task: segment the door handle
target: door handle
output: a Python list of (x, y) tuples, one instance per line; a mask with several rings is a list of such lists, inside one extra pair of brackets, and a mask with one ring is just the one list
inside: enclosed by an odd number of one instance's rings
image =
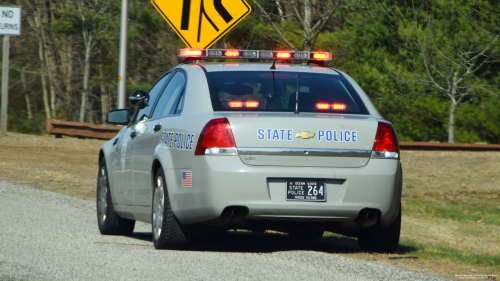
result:
[(154, 130), (155, 133), (159, 131), (162, 127), (162, 125), (160, 124), (156, 124), (158, 125), (155, 125), (153, 130)]
[(132, 139), (136, 137), (137, 133), (136, 132), (132, 132), (130, 135), (130, 136)]

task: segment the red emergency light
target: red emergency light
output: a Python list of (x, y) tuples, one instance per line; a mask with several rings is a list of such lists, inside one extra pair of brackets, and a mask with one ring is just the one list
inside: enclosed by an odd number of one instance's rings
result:
[(316, 103), (316, 108), (320, 110), (327, 110), (331, 108), (331, 109), (336, 110), (344, 110), (348, 107), (344, 104), (340, 103), (327, 104), (329, 103), (319, 102), (321, 103)]
[(178, 51), (178, 56), (181, 57), (199, 57), (203, 56), (203, 50), (195, 49), (182, 49)]
[(328, 61), (332, 59), (332, 55), (331, 53), (321, 52), (313, 52), (312, 55), (313, 59), (320, 60), (328, 60)]
[(238, 57), (240, 54), (240, 52), (236, 50), (228, 50), (224, 53), (226, 57)]
[(241, 101), (230, 101), (229, 104), (230, 107), (233, 108), (239, 108), (243, 107), (244, 103)]
[(281, 59), (290, 59), (292, 55), (290, 52), (286, 52), (280, 51), (276, 53), (276, 58)]
[(328, 110), (330, 108), (330, 104), (326, 103), (316, 103), (316, 105), (317, 109), (324, 110)]
[(260, 103), (257, 101), (247, 101), (246, 103), (245, 101), (245, 106), (249, 108), (255, 108), (259, 107)]
[(335, 110), (344, 110), (348, 107), (344, 104), (338, 103), (334, 103), (333, 105), (332, 103), (332, 108)]

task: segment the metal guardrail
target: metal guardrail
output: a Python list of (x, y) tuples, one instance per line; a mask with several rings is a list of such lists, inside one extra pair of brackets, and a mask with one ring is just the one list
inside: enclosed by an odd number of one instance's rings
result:
[(46, 123), (46, 129), (47, 133), (51, 135), (62, 136), (69, 136), (81, 138), (89, 138), (107, 140), (112, 139), (118, 132), (123, 127), (117, 126), (101, 126), (89, 123), (83, 123), (67, 121), (64, 119), (48, 119)]
[(400, 142), (400, 150), (415, 150), (438, 151), (500, 151), (500, 145), (496, 144), (457, 144), (439, 143), (417, 142)]
[[(122, 127), (120, 126), (103, 126), (87, 123), (71, 122), (64, 119), (48, 119), (46, 125), (48, 135), (49, 134), (59, 136), (69, 136), (83, 138), (90, 138), (106, 140), (112, 139)], [(400, 149), (403, 150), (442, 151), (500, 151), (500, 145), (496, 144), (456, 144), (440, 143), (418, 142), (400, 142)]]

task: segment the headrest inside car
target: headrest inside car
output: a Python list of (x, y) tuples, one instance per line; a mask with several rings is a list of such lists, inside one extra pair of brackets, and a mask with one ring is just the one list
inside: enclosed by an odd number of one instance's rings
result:
[(251, 86), (245, 85), (241, 85), (231, 84), (229, 85), (225, 85), (223, 88), (223, 92), (225, 92), (231, 95), (246, 95), (251, 94), (253, 93), (253, 89)]

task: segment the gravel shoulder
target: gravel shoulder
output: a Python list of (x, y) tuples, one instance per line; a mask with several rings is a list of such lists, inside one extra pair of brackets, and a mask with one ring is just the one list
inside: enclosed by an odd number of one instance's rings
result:
[(133, 237), (103, 236), (97, 230), (94, 203), (80, 199), (5, 182), (0, 182), (0, 280), (198, 280), (443, 280), (433, 276), (421, 274), (328, 253), (335, 247), (329, 243), (307, 242), (294, 241), (281, 234), (226, 233), (220, 237), (208, 237), (205, 241), (197, 242), (189, 251), (155, 251), (150, 238), (150, 224), (138, 223)]

